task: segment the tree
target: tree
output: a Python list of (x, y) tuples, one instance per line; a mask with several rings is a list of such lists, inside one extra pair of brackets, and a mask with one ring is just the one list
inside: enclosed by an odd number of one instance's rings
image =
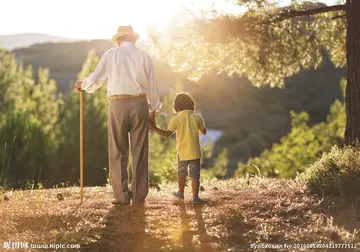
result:
[(0, 47), (0, 116), (4, 116), (6, 114), (11, 113), (14, 109), (15, 100), (13, 95), (9, 94), (9, 89), (13, 83), (17, 83), (19, 75), (17, 68), (16, 61), (14, 55), (7, 52)]
[[(90, 94), (83, 92), (84, 130), (84, 183), (87, 185), (102, 185), (106, 184), (106, 179), (107, 175), (104, 168), (108, 167), (107, 120), (107, 116), (108, 100), (106, 94), (106, 84), (104, 83), (102, 87), (94, 93)], [(59, 160), (61, 164), (58, 176), (58, 181), (76, 183), (79, 177), (79, 92), (72, 89), (69, 99), (66, 103), (61, 113), (62, 120), (61, 125), (62, 136), (61, 141), (61, 146), (59, 152)], [(95, 55), (94, 51), (90, 51), (81, 71), (78, 75), (78, 79), (82, 79), (86, 77), (94, 71), (99, 61), (98, 57)]]
[(8, 90), (9, 95), (12, 94), (15, 101), (14, 112), (18, 114), (26, 115), (27, 119), (37, 121), (46, 137), (53, 143), (52, 146), (54, 150), (58, 147), (58, 139), (60, 134), (59, 119), (60, 107), (62, 106), (63, 102), (61, 95), (58, 95), (55, 81), (49, 78), (49, 70), (44, 68), (39, 68), (36, 82), (33, 75), (31, 66), (28, 67), (26, 71), (23, 71), (21, 65), (18, 71), (19, 73), (18, 81), (11, 85)]
[(178, 71), (186, 71), (191, 79), (197, 80), (214, 69), (229, 75), (235, 74), (247, 76), (254, 85), (259, 86), (265, 85), (282, 86), (286, 78), (306, 68), (317, 68), (325, 55), (330, 55), (332, 62), (339, 67), (347, 66), (346, 109), (346, 117), (345, 144), (353, 145), (360, 140), (360, 13), (360, 1), (348, 0), (343, 4), (328, 6), (312, 1), (301, 2), (293, 0), (291, 6), (282, 8), (268, 0), (238, 0), (237, 4), (247, 8), (246, 12), (238, 16), (208, 12), (198, 17), (192, 12), (181, 13), (182, 16), (189, 18), (187, 22), (180, 22), (174, 25), (168, 37), (162, 37), (169, 40), (168, 46), (162, 49), (161, 53), (166, 56), (173, 68)]
[(40, 68), (36, 82), (34, 78), (31, 66), (24, 70), (22, 65), (17, 66), (14, 55), (0, 50), (0, 150), (1, 155), (0, 178), (0, 184), (5, 184), (5, 186), (10, 186), (23, 188), (28, 181), (32, 181), (32, 187), (39, 181), (47, 182), (52, 176), (52, 169), (56, 164), (52, 160), (56, 151), (58, 146), (59, 126), (59, 111), (62, 100), (58, 97), (55, 82), (49, 79), (49, 70)]
[(15, 114), (8, 116), (4, 116), (0, 121), (0, 144), (1, 161), (0, 170), (0, 185), (16, 188), (23, 188), (28, 183), (32, 183), (31, 188), (34, 188), (40, 182), (46, 186), (53, 176), (52, 171), (54, 164), (52, 159), (53, 155), (53, 141), (45, 134), (41, 125), (38, 120), (30, 119), (27, 114)]

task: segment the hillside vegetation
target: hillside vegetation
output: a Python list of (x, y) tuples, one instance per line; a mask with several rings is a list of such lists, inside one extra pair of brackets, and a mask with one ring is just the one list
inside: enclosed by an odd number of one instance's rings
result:
[[(270, 148), (273, 144), (279, 142), (281, 138), (290, 132), (292, 123), (291, 110), (297, 112), (306, 111), (309, 115), (309, 126), (326, 120), (330, 107), (336, 99), (342, 99), (341, 91), (339, 83), (344, 73), (343, 69), (336, 69), (327, 59), (318, 70), (304, 70), (287, 80), (284, 88), (273, 88), (267, 87), (259, 89), (255, 87), (245, 78), (230, 78), (223, 75), (209, 74), (197, 83), (190, 82), (179, 74), (174, 74), (168, 64), (153, 56), (161, 93), (165, 97), (178, 81), (183, 83), (183, 91), (191, 91), (197, 102), (197, 107), (203, 115), (209, 128), (217, 129), (224, 132), (222, 138), (217, 142), (214, 150), (216, 156), (226, 147), (230, 158), (228, 176), (232, 175), (236, 169), (238, 162), (245, 162), (251, 157), (259, 156), (266, 148)], [(40, 66), (48, 67), (50, 71), (50, 77), (57, 81), (57, 88), (67, 96), (70, 86), (70, 81), (75, 80), (82, 67), (89, 50), (93, 50), (96, 56), (100, 58), (104, 51), (114, 46), (110, 41), (102, 40), (82, 41), (71, 43), (51, 43), (34, 45), (27, 48), (18, 49), (14, 51), (17, 57), (17, 61), (25, 65), (30, 64), (36, 69)], [(137, 44), (142, 49), (151, 53), (151, 46), (142, 41)]]

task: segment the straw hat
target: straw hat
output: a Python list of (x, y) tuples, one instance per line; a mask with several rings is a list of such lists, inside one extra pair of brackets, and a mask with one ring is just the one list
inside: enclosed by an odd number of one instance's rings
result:
[(112, 37), (112, 41), (116, 44), (118, 38), (124, 36), (131, 35), (133, 36), (135, 41), (137, 41), (139, 38), (139, 34), (134, 32), (132, 26), (128, 25), (130, 26), (119, 26), (117, 30), (117, 33)]

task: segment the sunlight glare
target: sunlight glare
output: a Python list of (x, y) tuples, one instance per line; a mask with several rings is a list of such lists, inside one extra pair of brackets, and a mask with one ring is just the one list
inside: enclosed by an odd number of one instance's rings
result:
[[(119, 25), (132, 25), (135, 31), (140, 34), (141, 39), (147, 39), (147, 26), (155, 26), (160, 31), (168, 28), (173, 18), (173, 15), (180, 9), (188, 9), (194, 11), (204, 8), (211, 8), (214, 0), (155, 0), (151, 1), (143, 0), (133, 0), (129, 1), (119, 0), (104, 0), (98, 2), (79, 0), (75, 1), (69, 0), (56, 1), (40, 0), (5, 0), (2, 7), (7, 10), (0, 15), (0, 23), (8, 24), (0, 27), (0, 35), (16, 34), (21, 33), (42, 33), (75, 39), (111, 39)], [(230, 3), (232, 1), (221, 1), (215, 6), (222, 6), (228, 11), (234, 11), (234, 5)], [(21, 19), (14, 19), (14, 17), (21, 17)], [(26, 20), (26, 22), (20, 21), (21, 20)]]

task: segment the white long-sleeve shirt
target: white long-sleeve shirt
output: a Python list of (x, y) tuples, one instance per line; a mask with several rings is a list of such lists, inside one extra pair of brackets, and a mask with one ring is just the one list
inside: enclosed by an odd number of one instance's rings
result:
[(94, 72), (84, 79), (82, 85), (82, 89), (89, 93), (91, 93), (102, 86), (103, 82), (108, 78), (107, 87), (107, 96), (120, 95), (135, 95), (146, 94), (150, 107), (150, 111), (159, 110), (162, 106), (160, 99), (156, 77), (152, 61), (149, 55), (137, 48), (134, 43), (128, 42), (124, 42), (121, 46), (110, 49), (105, 52)]

